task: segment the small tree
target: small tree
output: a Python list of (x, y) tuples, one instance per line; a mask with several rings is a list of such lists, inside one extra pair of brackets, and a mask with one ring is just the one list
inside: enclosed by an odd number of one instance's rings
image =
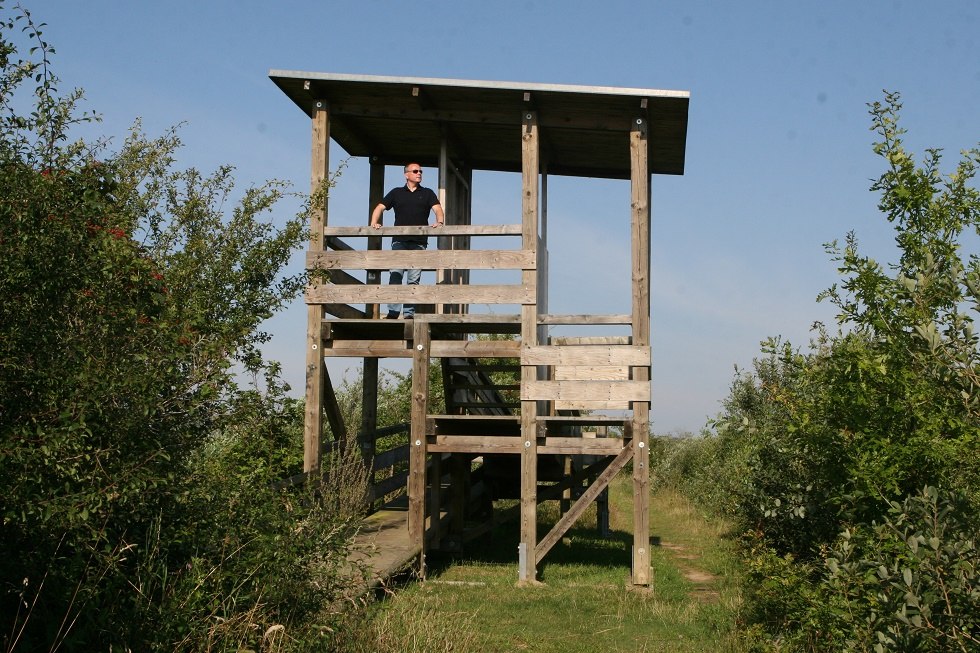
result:
[[(966, 150), (952, 174), (940, 173), (941, 152), (931, 148), (920, 166), (903, 146), (899, 94), (887, 93), (883, 102), (870, 104), (876, 151), (886, 168), (871, 190), (880, 194), (879, 208), (895, 230), (899, 260), (886, 266), (861, 253), (854, 233), (826, 247), (843, 279), (820, 296), (835, 305), (843, 332), (832, 336), (821, 327), (810, 351), (802, 355), (787, 344), (771, 343), (751, 374), (737, 377), (718, 428), (714, 478), (730, 480), (725, 501), (752, 531), (754, 584), (750, 602), (752, 618), (802, 650), (968, 650), (976, 644), (977, 611), (975, 534), (980, 528), (980, 358), (974, 323), (980, 310), (980, 257), (964, 246), (980, 234), (980, 195), (974, 184), (980, 149)], [(915, 548), (921, 537), (935, 545)]]
[[(78, 90), (60, 98), (41, 25), (19, 6), (9, 17), (0, 0), (0, 291), (0, 507), (0, 630), (4, 650), (208, 650), (257, 646), (271, 625), (288, 640), (317, 634), (298, 626), (352, 585), (344, 580), (345, 522), (303, 494), (275, 489), (273, 482), (289, 475), (302, 450), (298, 411), (271, 366), (260, 359), (261, 323), (297, 293), (304, 276), (282, 274), (287, 259), (305, 237), (306, 211), (288, 221), (268, 217), (286, 191), (279, 181), (246, 190), (236, 202), (230, 166), (209, 175), (175, 168), (176, 133), (150, 140), (136, 126), (116, 154), (103, 143), (70, 142), (71, 126), (92, 116), (77, 117)], [(264, 378), (264, 390), (238, 388), (236, 367)], [(17, 45), (18, 34), (31, 44), (26, 59)]]

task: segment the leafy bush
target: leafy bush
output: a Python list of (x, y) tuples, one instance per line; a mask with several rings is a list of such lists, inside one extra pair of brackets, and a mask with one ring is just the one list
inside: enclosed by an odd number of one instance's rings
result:
[(962, 503), (941, 495), (935, 487), (926, 487), (919, 493), (891, 503), (882, 522), (856, 525), (844, 531), (835, 543), (827, 558), (828, 569), (827, 590), (841, 607), (835, 619), (848, 634), (845, 644), (848, 650), (942, 651), (975, 650), (980, 644), (980, 552), (977, 547), (978, 521)]
[[(290, 300), (304, 283), (302, 275), (284, 276), (282, 267), (305, 236), (305, 213), (277, 225), (266, 217), (286, 191), (278, 181), (246, 190), (236, 202), (230, 166), (209, 175), (173, 167), (180, 141), (174, 133), (150, 140), (136, 126), (117, 154), (99, 143), (69, 142), (69, 129), (78, 122), (79, 90), (61, 98), (40, 26), (20, 7), (9, 17), (0, 1), (0, 296), (0, 513), (0, 629), (4, 650), (237, 650), (246, 647), (281, 650), (315, 646), (335, 607), (355, 586), (345, 556), (351, 517), (326, 508), (310, 490), (280, 488), (276, 482), (299, 469), (302, 409), (287, 398), (276, 367), (260, 358), (261, 322)], [(264, 379), (252, 389), (239, 388), (235, 368)]]
[(690, 488), (710, 504), (734, 517), (750, 535), (754, 584), (748, 614), (752, 631), (778, 650), (968, 650), (976, 645), (975, 535), (980, 511), (980, 353), (973, 325), (980, 307), (980, 256), (964, 253), (963, 241), (980, 233), (980, 194), (972, 185), (980, 157), (980, 149), (966, 150), (953, 173), (941, 175), (939, 150), (929, 150), (921, 167), (903, 147), (899, 95), (887, 93), (885, 102), (871, 104), (872, 124), (880, 139), (873, 148), (885, 161), (885, 171), (871, 188), (880, 194), (879, 208), (895, 229), (900, 259), (887, 267), (860, 253), (856, 236), (826, 246), (844, 279), (820, 296), (836, 305), (843, 332), (832, 336), (820, 325), (806, 354), (778, 340), (769, 340), (751, 372), (737, 375), (714, 433), (697, 450), (707, 452)]

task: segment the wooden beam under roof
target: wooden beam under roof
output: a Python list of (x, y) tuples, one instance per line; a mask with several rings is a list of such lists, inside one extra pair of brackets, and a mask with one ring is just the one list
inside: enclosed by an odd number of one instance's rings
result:
[(630, 179), (630, 163), (620, 136), (634, 117), (642, 116), (649, 122), (649, 171), (654, 174), (682, 174), (684, 167), (689, 98), (687, 91), (421, 78), (350, 75), (272, 70), (269, 76), (294, 103), (309, 114), (315, 101), (329, 101), (332, 114), (332, 136), (351, 156), (376, 156), (379, 163), (394, 164), (411, 158), (428, 167), (438, 164), (440, 136), (452, 133), (452, 149), (460, 152), (470, 170), (521, 171), (521, 150), (510, 135), (525, 110), (533, 110), (538, 115), (539, 145), (550, 174)]

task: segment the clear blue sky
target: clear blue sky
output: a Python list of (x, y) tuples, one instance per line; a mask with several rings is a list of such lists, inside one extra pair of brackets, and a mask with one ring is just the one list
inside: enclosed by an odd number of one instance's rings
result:
[[(736, 366), (749, 366), (764, 337), (779, 335), (805, 347), (815, 319), (833, 324), (832, 309), (814, 297), (838, 278), (821, 245), (855, 230), (868, 254), (890, 258), (892, 236), (867, 188), (882, 168), (872, 152), (866, 103), (883, 98), (882, 88), (902, 92), (908, 146), (918, 153), (926, 146), (946, 147), (948, 170), (961, 150), (980, 141), (980, 3), (970, 0), (667, 2), (504, 0), (498, 2), (353, 0), (345, 2), (26, 0), (56, 51), (55, 68), (65, 87), (84, 87), (87, 107), (103, 114), (99, 133), (120, 139), (138, 116), (151, 136), (184, 121), (181, 165), (210, 170), (223, 163), (235, 164), (242, 186), (273, 178), (290, 179), (301, 192), (309, 189), (309, 120), (267, 79), (269, 69), (686, 90), (691, 92), (686, 175), (653, 178), (652, 313), (654, 361), (653, 425), (657, 432), (698, 431), (720, 408)], [(552, 312), (628, 312), (628, 189), (616, 182), (550, 179)], [(267, 354), (283, 363), (288, 382), (302, 392), (306, 308), (299, 302), (268, 325), (276, 336)], [(333, 196), (330, 219), (337, 225), (366, 222), (367, 165), (354, 159)], [(475, 222), (515, 223), (520, 198), (476, 191)], [(595, 303), (579, 306), (580, 295)]]

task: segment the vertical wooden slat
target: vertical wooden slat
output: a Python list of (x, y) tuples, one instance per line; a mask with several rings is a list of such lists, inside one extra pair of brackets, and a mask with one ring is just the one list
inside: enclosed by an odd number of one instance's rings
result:
[(426, 437), (426, 416), (428, 409), (428, 391), (430, 335), (428, 322), (417, 316), (413, 324), (414, 349), (413, 354), (409, 476), (408, 488), (409, 500), (409, 537), (416, 543), (420, 550), (419, 576), (425, 577), (425, 534), (426, 468), (427, 448)]
[[(537, 524), (536, 515), (537, 495), (537, 435), (536, 431), (537, 403), (532, 401), (522, 401), (521, 408), (522, 446), (521, 463), (521, 543), (525, 548), (525, 563), (519, 571), (519, 581), (524, 582), (536, 582), (536, 564)], [(538, 235), (539, 184), (540, 149), (537, 113), (525, 110), (522, 121), (522, 248), (537, 253)], [(522, 305), (522, 341), (528, 346), (538, 345), (537, 326), (537, 304)], [(532, 365), (524, 365), (521, 372), (522, 384), (527, 384), (537, 379), (537, 367)], [(537, 269), (523, 272), (523, 283), (536, 287)]]
[[(647, 119), (643, 117), (634, 120), (630, 136), (632, 264), (632, 311), (633, 341), (635, 345), (648, 346), (650, 342), (650, 181), (648, 154), (648, 134)], [(634, 451), (633, 468), (634, 521), (633, 566), (633, 585), (650, 585), (649, 488), (649, 401), (633, 402), (632, 444)], [(650, 367), (634, 367), (634, 381), (650, 381)]]
[[(376, 453), (375, 432), (377, 428), (378, 387), (379, 379), (379, 359), (375, 357), (363, 358), (361, 431), (361, 439), (359, 443), (363, 457), (368, 465), (369, 481), (372, 485), (375, 480), (375, 473), (370, 463)], [(367, 220), (369, 224), (371, 213), (384, 196), (384, 165), (373, 159), (370, 164)], [(366, 284), (381, 284), (381, 271), (369, 270), (366, 274)], [(372, 236), (367, 239), (367, 250), (380, 250), (382, 245), (382, 237)], [(379, 318), (379, 304), (367, 304), (364, 309), (367, 316), (374, 319)]]
[[(370, 225), (370, 217), (375, 206), (380, 203), (384, 196), (384, 165), (373, 159), (370, 164), (369, 181), (369, 195), (367, 221)], [(366, 284), (382, 284), (382, 275), (380, 270), (368, 270), (366, 276)], [(367, 250), (382, 250), (382, 238), (378, 236), (372, 236), (367, 238)], [(368, 317), (376, 319), (379, 315), (379, 304), (367, 304), (364, 309)]]
[[(442, 129), (438, 166), (438, 198), (445, 214), (448, 223), (450, 213), (448, 203), (449, 195), (448, 186), (450, 182), (449, 176), (448, 141), (446, 132)], [(452, 270), (437, 269), (435, 272), (437, 283), (452, 283)], [(446, 242), (449, 239), (440, 236), (434, 239), (438, 248), (452, 248), (451, 244)], [(446, 304), (438, 304), (435, 309), (437, 314), (443, 314), (451, 311)]]
[(470, 471), (470, 458), (465, 454), (455, 453), (451, 455), (449, 466), (450, 470), (451, 487), (450, 496), (450, 523), (451, 545), (454, 550), (460, 550), (463, 540), (465, 512), (470, 495), (469, 475)]
[[(322, 408), (325, 365), (322, 353), (321, 328), (324, 314), (323, 305), (308, 305), (307, 338), (304, 441), (304, 471), (314, 473), (320, 469), (323, 412)], [(320, 192), (328, 176), (329, 162), (329, 111), (325, 102), (319, 101), (314, 103), (312, 122), (311, 194), (322, 196), (322, 206), (313, 212), (310, 219), (309, 251), (322, 251), (324, 246), (323, 231), (327, 224), (328, 206), (326, 195)]]

